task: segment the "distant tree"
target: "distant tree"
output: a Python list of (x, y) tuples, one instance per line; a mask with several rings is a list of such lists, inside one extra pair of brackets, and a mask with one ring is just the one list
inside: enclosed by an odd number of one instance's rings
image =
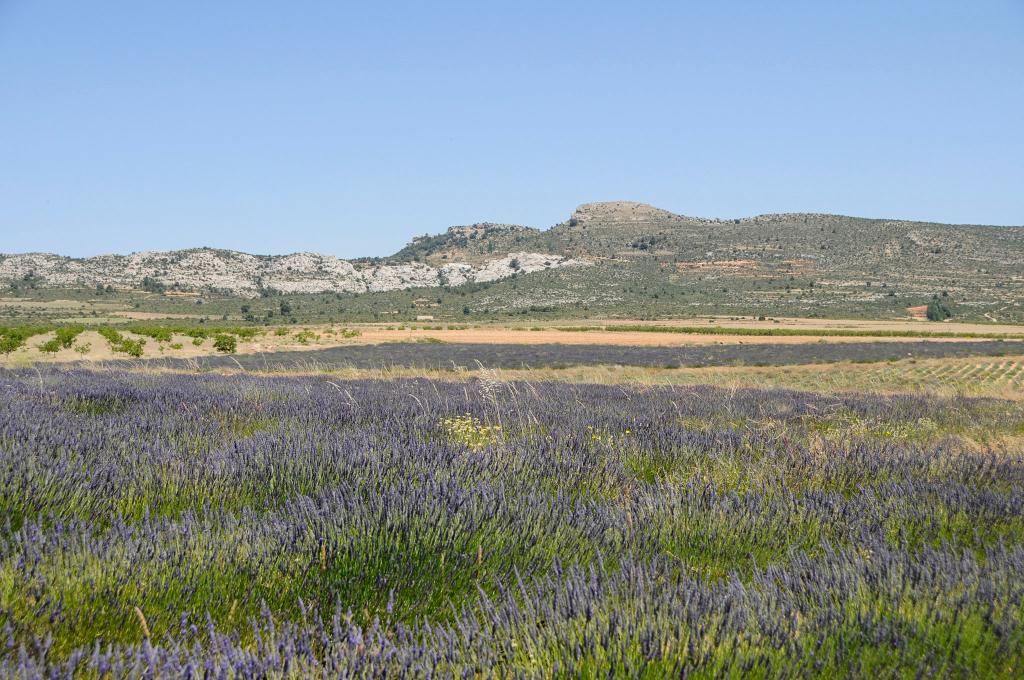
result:
[(166, 288), (165, 285), (149, 276), (143, 278), (141, 286), (143, 291), (154, 293), (160, 293), (164, 292)]
[(953, 316), (952, 312), (949, 307), (938, 299), (936, 298), (929, 302), (926, 311), (926, 316), (929, 321), (943, 321)]

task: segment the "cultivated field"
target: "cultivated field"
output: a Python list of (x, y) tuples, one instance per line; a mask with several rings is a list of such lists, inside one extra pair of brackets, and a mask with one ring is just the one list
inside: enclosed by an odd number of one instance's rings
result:
[[(315, 350), (334, 350), (331, 357), (354, 345), (378, 345), (392, 343), (452, 344), (461, 346), (490, 345), (552, 345), (607, 346), (625, 348), (687, 348), (716, 345), (760, 345), (761, 349), (739, 350), (738, 361), (746, 361), (745, 356), (772, 354), (770, 346), (836, 343), (865, 344), (862, 351), (848, 349), (849, 359), (859, 359), (883, 342), (904, 343), (911, 341), (956, 342), (991, 340), (1013, 341), (1024, 340), (1024, 327), (993, 324), (939, 324), (887, 321), (769, 319), (742, 319), (734, 317), (647, 322), (632, 320), (606, 320), (580, 325), (561, 323), (505, 324), (490, 323), (458, 324), (431, 323), (286, 326), (233, 326), (222, 323), (181, 325), (181, 319), (147, 319), (116, 323), (25, 323), (0, 327), (0, 366), (21, 367), (41, 362), (107, 361), (118, 357), (192, 359), (225, 353), (216, 341), (217, 336), (228, 334), (235, 339), (227, 353), (262, 355)], [(527, 354), (550, 354), (543, 346), (524, 351), (522, 365), (545, 365), (546, 358), (529, 362)], [(571, 363), (602, 363), (600, 354), (591, 359), (577, 357), (588, 347), (565, 351), (574, 356)], [(363, 349), (353, 353), (357, 357), (390, 352)], [(692, 360), (700, 352), (690, 349), (680, 352)], [(494, 348), (488, 355), (508, 354), (507, 348)], [(894, 358), (891, 349), (874, 358)], [(786, 355), (801, 351), (785, 347), (779, 351)], [(304, 361), (319, 361), (318, 356), (308, 355)], [(756, 357), (746, 363), (764, 363)]]
[[(390, 343), (231, 356), (206, 356), (188, 360), (169, 358), (141, 362), (143, 366), (174, 368), (239, 368), (261, 371), (302, 369), (314, 366), (324, 369), (353, 368), (374, 369), (400, 367), (454, 371), (485, 368), (551, 368), (600, 365), (638, 366), (672, 368), (710, 366), (769, 366), (842, 362), (873, 362), (917, 358), (1024, 355), (1024, 341), (900, 341), (772, 343), (706, 345), (671, 347), (634, 347), (619, 345), (552, 344), (548, 345), (512, 344)], [(140, 362), (122, 362), (127, 366)]]
[[(773, 366), (712, 366), (668, 368), (609, 365), (567, 366), (558, 368), (435, 370), (395, 367), (368, 369), (301, 363), (287, 370), (253, 371), (259, 374), (278, 375), (331, 376), (349, 379), (381, 379), (427, 377), (445, 380), (489, 380), (539, 382), (551, 381), (592, 384), (618, 384), (634, 386), (678, 386), (710, 385), (730, 388), (791, 389), (824, 393), (901, 394), (944, 396), (981, 396), (1015, 400), (1024, 399), (1024, 356), (1010, 357), (976, 357), (929, 359), (903, 359), (895, 361), (858, 363), (843, 361), (827, 364), (796, 364)], [(243, 369), (218, 368), (220, 374), (253, 373)]]
[(1015, 402), (988, 399), (856, 396), (706, 387), (632, 387), (476, 380), (461, 382), (29, 370), (0, 372), (0, 458), (4, 525), (0, 547), (0, 605), (7, 644), (0, 671), (7, 676), (295, 677), (313, 675), (592, 677), (929, 675), (1017, 678), (1024, 655), (1024, 462), (1020, 447), (1024, 417)]
[(0, 477), (0, 624), (7, 644), (0, 653), (0, 677), (650, 677), (1019, 677), (1024, 650), (1024, 334), (1013, 326), (719, 318), (683, 321), (522, 324), (298, 326), (23, 325), (0, 330)]

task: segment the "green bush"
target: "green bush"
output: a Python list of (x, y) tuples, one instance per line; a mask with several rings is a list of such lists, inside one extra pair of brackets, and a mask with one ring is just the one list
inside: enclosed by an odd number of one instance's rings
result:
[(943, 321), (953, 316), (951, 309), (945, 304), (938, 299), (933, 299), (927, 306), (926, 314), (928, 321)]
[(138, 334), (147, 336), (152, 338), (158, 342), (170, 342), (172, 338), (172, 329), (164, 327), (133, 327), (132, 331)]
[(56, 329), (54, 340), (58, 343), (60, 347), (66, 349), (71, 347), (76, 337), (81, 334), (85, 330), (84, 326), (77, 325), (71, 326), (64, 326)]
[(123, 340), (123, 336), (116, 330), (108, 326), (102, 326), (96, 331), (112, 345), (120, 342)]
[(142, 290), (154, 293), (162, 293), (166, 290), (166, 286), (162, 283), (148, 276), (145, 276), (142, 282)]
[(113, 351), (121, 352), (129, 355), (129, 356), (137, 358), (143, 356), (143, 348), (145, 341), (141, 339), (139, 340), (133, 340), (125, 338), (118, 346), (112, 346)]
[(134, 340), (125, 337), (116, 330), (110, 327), (105, 326), (97, 329), (98, 333), (107, 340), (112, 351), (127, 354), (132, 357), (137, 358), (143, 356), (144, 339)]
[(0, 327), (0, 353), (6, 354), (14, 351), (23, 346), (28, 339), (34, 336), (47, 332), (49, 328), (41, 327), (21, 326), (23, 327)]
[(60, 341), (56, 338), (50, 340), (39, 345), (38, 348), (41, 352), (50, 353), (55, 353), (62, 348)]
[(237, 349), (237, 340), (233, 335), (223, 334), (217, 334), (214, 339), (214, 348), (218, 351), (225, 353), (234, 353)]

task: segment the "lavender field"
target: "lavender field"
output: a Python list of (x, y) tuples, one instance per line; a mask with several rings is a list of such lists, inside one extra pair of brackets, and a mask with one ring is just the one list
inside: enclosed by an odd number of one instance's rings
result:
[(7, 677), (196, 677), (241, 678), (348, 677), (1021, 677), (1024, 656), (1024, 414), (1017, 402), (983, 399), (828, 394), (693, 387), (675, 389), (541, 383), (340, 380), (325, 378), (34, 370), (0, 371), (0, 675)]
[(516, 369), (525, 368), (613, 365), (658, 367), (753, 365), (770, 366), (818, 363), (891, 361), (910, 358), (919, 359), (982, 356), (1024, 355), (1024, 342), (995, 340), (975, 341), (911, 341), (819, 342), (784, 344), (766, 343), (664, 347), (643, 347), (615, 345), (445, 343), (427, 344), (402, 342), (343, 346), (303, 351), (282, 351), (250, 354), (205, 356), (192, 359), (156, 358), (139, 361), (124, 360), (108, 362), (113, 366), (133, 366), (139, 364), (177, 369), (244, 368), (248, 370), (275, 371), (309, 367), (374, 369), (404, 367), (434, 370), (475, 369), (479, 367)]

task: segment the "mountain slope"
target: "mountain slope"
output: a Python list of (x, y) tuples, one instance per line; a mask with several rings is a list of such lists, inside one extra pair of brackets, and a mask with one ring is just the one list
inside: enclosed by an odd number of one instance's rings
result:
[(544, 231), (524, 226), (484, 223), (450, 228), (442, 234), (418, 237), (390, 257), (347, 261), (311, 253), (269, 257), (206, 249), (73, 259), (46, 254), (0, 256), (0, 280), (16, 287), (26, 280), (43, 287), (110, 286), (121, 289), (155, 285), (187, 290), (211, 290), (251, 297), (268, 290), (289, 293), (333, 292), (361, 296), (413, 288), (489, 283), (468, 295), (466, 308), (495, 314), (545, 308), (567, 316), (593, 312), (612, 316), (669, 315), (703, 313), (902, 316), (937, 295), (957, 307), (958, 317), (1024, 321), (1024, 227), (954, 225), (805, 213), (776, 214), (737, 219), (707, 219), (679, 215), (640, 203), (617, 201), (581, 205), (565, 221)]
[[(585, 270), (565, 270), (520, 280), (514, 294), (489, 293), (481, 303), (487, 309), (513, 310), (531, 306), (588, 306), (603, 313), (658, 316), (700, 313), (885, 316), (907, 316), (908, 308), (923, 305), (936, 295), (957, 308), (958, 318), (1024, 320), (1024, 227), (954, 225), (809, 213), (772, 214), (738, 219), (709, 219), (679, 215), (640, 203), (621, 201), (580, 205), (567, 220), (547, 230), (516, 231), (515, 247), (589, 261), (595, 265)], [(438, 264), (445, 253), (444, 248), (419, 254), (424, 262)], [(476, 241), (475, 248), (500, 252), (504, 244)]]

